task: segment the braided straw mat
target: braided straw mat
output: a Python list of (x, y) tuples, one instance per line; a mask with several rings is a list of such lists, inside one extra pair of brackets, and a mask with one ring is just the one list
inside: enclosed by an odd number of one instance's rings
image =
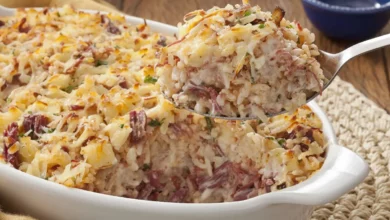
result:
[(354, 88), (351, 84), (344, 81), (337, 77), (327, 90), (316, 100), (329, 118), (337, 135), (339, 144), (343, 145), (357, 153), (369, 163), (370, 168), (370, 172), (367, 178), (363, 182), (350, 192), (334, 202), (316, 208), (312, 216), (312, 220), (344, 219), (359, 220), (390, 220), (390, 180), (389, 176), (390, 170), (390, 116), (382, 109)]

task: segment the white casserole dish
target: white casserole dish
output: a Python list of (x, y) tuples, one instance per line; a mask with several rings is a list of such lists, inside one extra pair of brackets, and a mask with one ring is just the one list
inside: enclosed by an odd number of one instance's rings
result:
[[(41, 219), (81, 219), (85, 220), (94, 219), (135, 219), (139, 220), (154, 219), (162, 220), (183, 219), (187, 220), (208, 219), (254, 219), (258, 220), (265, 219), (283, 220), (290, 219), (309, 219), (314, 206), (333, 201), (353, 188), (362, 181), (368, 175), (368, 166), (364, 160), (346, 148), (337, 145), (336, 138), (330, 123), (318, 105), (313, 101), (309, 105), (322, 121), (324, 133), (329, 143), (327, 157), (322, 168), (308, 180), (292, 187), (239, 202), (207, 204), (183, 204), (146, 201), (110, 196), (77, 189), (68, 188), (64, 186), (25, 174), (6, 165), (0, 163), (0, 196), (3, 206), (11, 210), (28, 214)], [(175, 27), (152, 21), (146, 21), (153, 31), (172, 35), (177, 31)], [(0, 16), (12, 15), (15, 10), (0, 7)], [(137, 24), (145, 22), (140, 18), (125, 16), (128, 22)], [(97, 11), (87, 11), (95, 13)]]

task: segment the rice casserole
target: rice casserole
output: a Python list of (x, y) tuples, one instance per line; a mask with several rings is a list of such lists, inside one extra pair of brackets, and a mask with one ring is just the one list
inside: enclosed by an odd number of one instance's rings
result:
[(67, 186), (116, 196), (157, 201), (193, 203), (226, 202), (242, 200), (295, 185), (305, 180), (321, 168), (325, 158), (326, 142), (322, 133), (322, 124), (318, 117), (305, 105), (292, 113), (271, 118), (267, 121), (255, 120), (242, 122), (213, 119), (178, 109), (163, 97), (160, 86), (157, 82), (161, 76), (153, 69), (159, 63), (162, 49), (178, 40), (174, 37), (151, 32), (147, 24), (133, 25), (127, 23), (121, 14), (84, 13), (66, 6), (58, 9), (47, 9), (40, 11), (32, 9), (19, 9), (14, 16), (0, 18), (0, 138), (0, 162), (40, 178)]

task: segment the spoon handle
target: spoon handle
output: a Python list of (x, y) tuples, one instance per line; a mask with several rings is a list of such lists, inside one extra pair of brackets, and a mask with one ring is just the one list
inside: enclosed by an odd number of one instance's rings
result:
[(390, 34), (387, 34), (382, 36), (371, 39), (357, 44), (346, 49), (339, 54), (341, 59), (340, 58), (340, 63), (341, 65), (348, 61), (349, 60), (354, 57), (365, 53), (382, 47), (390, 45)]

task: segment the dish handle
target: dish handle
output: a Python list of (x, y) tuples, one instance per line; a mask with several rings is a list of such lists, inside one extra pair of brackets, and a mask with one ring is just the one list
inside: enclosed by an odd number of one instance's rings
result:
[(287, 188), (286, 189), (275, 193), (274, 197), (268, 199), (271, 199), (273, 204), (284, 203), (308, 205), (322, 205), (335, 200), (347, 193), (363, 181), (368, 174), (369, 170), (368, 164), (359, 156), (357, 154), (346, 148), (341, 146), (332, 146), (335, 150), (328, 151), (327, 160), (320, 171), (307, 180), (296, 186)]

